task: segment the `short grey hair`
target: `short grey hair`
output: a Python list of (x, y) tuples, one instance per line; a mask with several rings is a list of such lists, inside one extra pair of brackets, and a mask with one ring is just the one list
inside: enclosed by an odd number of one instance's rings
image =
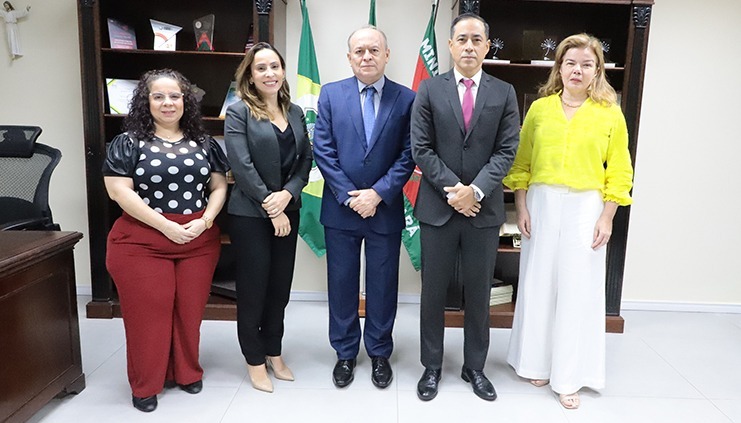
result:
[(351, 50), (351, 46), (350, 42), (353, 36), (358, 32), (362, 30), (369, 29), (375, 30), (381, 34), (384, 44), (385, 48), (388, 49), (389, 47), (386, 35), (384, 32), (375, 26), (370, 24), (366, 24), (353, 31), (350, 35), (347, 40), (348, 50), (349, 52)]

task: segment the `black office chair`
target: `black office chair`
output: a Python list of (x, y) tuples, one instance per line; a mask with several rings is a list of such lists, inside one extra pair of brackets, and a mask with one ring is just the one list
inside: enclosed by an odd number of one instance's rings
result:
[(0, 230), (60, 230), (59, 225), (54, 223), (48, 200), (49, 186), (51, 175), (61, 158), (61, 151), (35, 141), (42, 131), (41, 127), (0, 125)]

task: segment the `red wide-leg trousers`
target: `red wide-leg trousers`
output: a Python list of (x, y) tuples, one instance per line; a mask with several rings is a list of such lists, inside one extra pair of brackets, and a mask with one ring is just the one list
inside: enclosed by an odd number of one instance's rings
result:
[[(214, 226), (189, 243), (182, 245), (175, 244), (158, 231), (124, 213), (114, 224), (108, 236), (106, 266), (117, 288), (126, 335), (128, 379), (134, 396), (146, 397), (158, 394), (163, 388), (165, 380), (173, 380), (179, 384), (189, 384), (202, 379), (203, 371), (199, 363), (200, 327), (214, 272), (220, 252), (220, 233), (218, 227)], [(200, 217), (200, 212), (189, 215), (163, 214), (166, 218), (181, 224)]]

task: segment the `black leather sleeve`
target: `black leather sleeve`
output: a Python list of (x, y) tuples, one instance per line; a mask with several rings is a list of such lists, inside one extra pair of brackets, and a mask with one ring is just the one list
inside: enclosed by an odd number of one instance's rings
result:
[(211, 172), (215, 172), (224, 174), (230, 170), (230, 166), (226, 156), (224, 152), (217, 142), (212, 138), (208, 136), (207, 143), (207, 151), (209, 163), (211, 168)]
[(139, 146), (125, 133), (117, 135), (108, 145), (107, 150), (107, 156), (102, 166), (102, 172), (104, 176), (114, 176), (133, 177), (134, 171), (139, 158)]

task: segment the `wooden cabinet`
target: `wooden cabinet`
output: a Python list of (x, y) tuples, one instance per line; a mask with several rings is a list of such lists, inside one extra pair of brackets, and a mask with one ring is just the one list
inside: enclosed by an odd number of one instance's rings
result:
[[(213, 135), (223, 134), (223, 120), (218, 117), (230, 83), (234, 78), (234, 73), (243, 56), (248, 40), (271, 41), (272, 27), (271, 17), (272, 1), (260, 0), (233, 1), (229, 0), (200, 1), (190, 0), (101, 0), (78, 0), (78, 13), (80, 38), (85, 149), (91, 260), (92, 300), (87, 309), (88, 317), (111, 317), (118, 314), (115, 298), (115, 291), (105, 267), (106, 238), (112, 224), (121, 212), (117, 205), (109, 200), (104, 187), (101, 166), (106, 154), (105, 144), (121, 131), (124, 116), (109, 113), (106, 78), (138, 80), (142, 73), (152, 69), (171, 68), (180, 71), (193, 83), (205, 91), (202, 101), (202, 111), (206, 128)], [(111, 49), (107, 21), (110, 17), (135, 29), (138, 50)], [(176, 51), (153, 51), (154, 38), (150, 23), (150, 18), (182, 27), (176, 36)], [(209, 14), (215, 14), (213, 52), (197, 51), (192, 21)], [(212, 318), (234, 318), (234, 310), (223, 304), (208, 308)]]
[(0, 422), (24, 422), (56, 396), (81, 392), (85, 387), (85, 379), (82, 369), (79, 325), (76, 298), (76, 285), (73, 255), (73, 247), (83, 235), (77, 232), (39, 231), (6, 231), (0, 233), (0, 343)]
[[(490, 38), (500, 38), (504, 43), (504, 48), (497, 53), (498, 58), (511, 60), (509, 64), (484, 63), (484, 71), (514, 85), (522, 114), (526, 94), (537, 94), (537, 87), (546, 81), (550, 67), (530, 64), (530, 60), (543, 59), (543, 52), (537, 48), (544, 38), (551, 38), (557, 43), (572, 34), (587, 32), (609, 43), (608, 62), (614, 63), (614, 67), (606, 70), (609, 81), (620, 95), (622, 109), (626, 118), (629, 134), (629, 148), (632, 160), (635, 164), (649, 26), (653, 0), (460, 0), (458, 13), (471, 12), (481, 15), (490, 25)], [(622, 332), (624, 323), (620, 315), (621, 297), (630, 207), (620, 207), (613, 224), (613, 233), (607, 251), (606, 299), (607, 331)], [(499, 277), (509, 283), (516, 283), (519, 254), (508, 249), (499, 249), (497, 265)], [(492, 307), (491, 324), (496, 327), (511, 327), (513, 304), (506, 305)], [(448, 313), (448, 325), (463, 324), (460, 313)]]

